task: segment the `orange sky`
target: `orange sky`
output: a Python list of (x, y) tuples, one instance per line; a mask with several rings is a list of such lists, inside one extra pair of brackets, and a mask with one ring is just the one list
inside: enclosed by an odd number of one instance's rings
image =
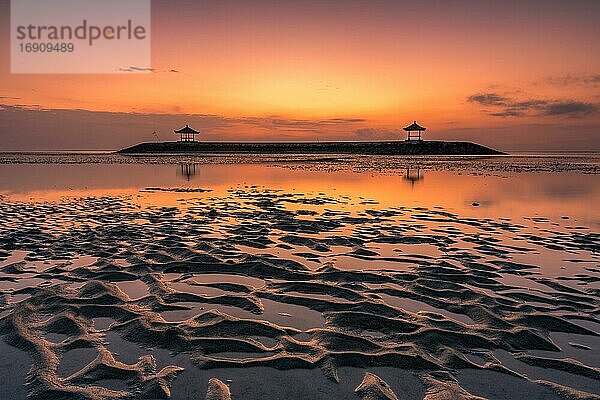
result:
[(210, 140), (360, 140), (396, 138), (399, 128), (416, 119), (429, 128), (430, 138), (471, 140), (505, 149), (600, 149), (600, 54), (599, 1), (374, 1), (152, 1), (152, 74), (66, 75), (10, 75), (9, 56), (9, 1), (0, 0), (0, 55), (0, 134), (3, 138), (0, 150), (116, 148), (153, 138), (151, 132), (156, 130), (161, 140), (174, 139), (170, 131), (185, 123), (193, 123)]

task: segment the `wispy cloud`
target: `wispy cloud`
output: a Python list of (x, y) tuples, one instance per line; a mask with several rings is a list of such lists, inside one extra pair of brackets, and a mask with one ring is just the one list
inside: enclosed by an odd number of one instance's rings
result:
[[(64, 109), (44, 108), (39, 106), (7, 104), (0, 103), (0, 133), (6, 141), (0, 144), (0, 148), (19, 148), (32, 143), (39, 145), (43, 144), (49, 148), (110, 148), (117, 148), (143, 141), (157, 140), (151, 133), (157, 130), (160, 140), (174, 140), (173, 129), (188, 124), (201, 131), (201, 139), (208, 140), (276, 141), (283, 140), (356, 140), (356, 130), (367, 125), (370, 121), (360, 118), (343, 116), (316, 120), (287, 118), (280, 116), (254, 117), (229, 117), (221, 115), (201, 114), (134, 112), (115, 112), (93, 111), (81, 109)], [(81, 126), (85, 126), (87, 135), (81, 136)], [(44, 140), (31, 142), (32, 137), (40, 137)]]
[(546, 83), (557, 86), (570, 86), (577, 85), (591, 87), (600, 87), (600, 74), (566, 74), (568, 75), (549, 77), (544, 80), (545, 84)]
[(359, 128), (354, 131), (355, 136), (359, 140), (396, 140), (399, 138), (404, 138), (404, 132), (400, 129), (376, 128)]
[[(173, 130), (188, 124), (201, 132), (200, 141), (262, 141), (335, 140), (396, 140), (406, 137), (399, 127), (375, 125), (373, 121), (345, 116), (318, 120), (302, 119), (289, 119), (282, 116), (254, 117), (228, 117), (223, 115), (171, 113), (94, 111), (81, 109), (58, 109), (29, 104), (17, 105), (0, 102), (0, 151), (15, 150), (116, 149), (137, 143), (157, 140), (166, 141), (176, 140)], [(547, 149), (600, 150), (600, 123), (593, 119), (575, 121), (578, 127), (567, 136), (563, 132), (574, 124), (570, 119), (549, 118), (517, 118), (518, 122), (483, 128), (477, 126), (453, 124), (444, 128), (439, 126), (427, 132), (430, 140), (470, 140), (501, 149)], [(544, 107), (548, 113), (572, 113), (574, 109), (553, 103), (555, 107)], [(489, 106), (484, 106), (500, 113), (505, 109), (501, 106)]]
[(506, 102), (510, 100), (508, 98), (495, 93), (479, 93), (468, 97), (467, 101), (470, 102), (488, 106), (501, 106), (506, 105)]
[(597, 105), (590, 103), (575, 101), (568, 101), (564, 102), (557, 102), (551, 103), (546, 105), (544, 109), (544, 115), (551, 116), (560, 116), (564, 115), (571, 116), (585, 116), (597, 113), (598, 109)]
[(593, 103), (571, 100), (557, 100), (535, 99), (520, 100), (495, 93), (478, 93), (468, 97), (466, 101), (486, 107), (485, 112), (492, 116), (501, 117), (545, 116), (552, 117), (584, 117), (598, 113), (598, 106)]
[(127, 66), (129, 67), (122, 67), (118, 68), (118, 71), (125, 72), (153, 72), (155, 71), (153, 68), (147, 67)]
[(171, 73), (180, 73), (180, 70), (174, 69), (173, 68), (165, 70), (161, 70), (149, 67), (127, 66), (129, 67), (122, 67), (118, 68), (118, 71), (123, 72), (131, 72), (136, 73), (145, 72), (160, 73), (164, 72)]

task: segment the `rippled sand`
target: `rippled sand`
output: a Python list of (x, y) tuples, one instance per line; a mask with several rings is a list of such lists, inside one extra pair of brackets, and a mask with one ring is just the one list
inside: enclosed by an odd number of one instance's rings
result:
[[(474, 399), (478, 398), (587, 399), (600, 397), (600, 309), (600, 234), (566, 217), (495, 218), (467, 216), (441, 207), (383, 206), (376, 200), (343, 193), (279, 190), (263, 186), (236, 186), (220, 192), (208, 187), (149, 186), (127, 195), (76, 197), (34, 202), (5, 197), (0, 204), (0, 300), (1, 398), (58, 399), (292, 399)], [(174, 204), (162, 205), (168, 195)]]

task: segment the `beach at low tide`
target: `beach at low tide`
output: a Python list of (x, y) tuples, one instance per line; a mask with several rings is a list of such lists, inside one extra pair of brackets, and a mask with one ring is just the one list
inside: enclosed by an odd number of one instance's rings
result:
[(600, 211), (600, 156), (592, 154), (479, 157), (396, 157), (332, 155), (241, 156), (228, 155), (129, 156), (106, 154), (0, 154), (0, 350), (0, 398), (15, 399), (283, 399), (287, 398), (334, 399), (584, 399), (600, 397)]

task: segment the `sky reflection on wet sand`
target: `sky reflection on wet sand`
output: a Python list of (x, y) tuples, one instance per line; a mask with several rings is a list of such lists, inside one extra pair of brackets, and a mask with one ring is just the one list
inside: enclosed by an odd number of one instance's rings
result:
[[(96, 394), (91, 384), (117, 392), (151, 391), (165, 387), (177, 398), (189, 398), (206, 390), (208, 376), (230, 376), (229, 371), (243, 366), (248, 375), (231, 377), (232, 392), (257, 383), (248, 377), (282, 374), (291, 380), (304, 369), (321, 368), (324, 380), (315, 379), (314, 386), (324, 394), (337, 380), (341, 399), (360, 383), (348, 378), (347, 367), (371, 371), (375, 365), (405, 369), (422, 382), (407, 388), (400, 382), (388, 382), (396, 393), (408, 393), (406, 398), (419, 398), (424, 390), (459, 385), (476, 395), (507, 399), (517, 394), (507, 389), (506, 398), (473, 384), (474, 375), (485, 372), (501, 383), (515, 371), (555, 383), (547, 384), (521, 377), (521, 390), (554, 399), (564, 387), (596, 393), (590, 380), (597, 370), (598, 322), (593, 310), (597, 308), (600, 217), (594, 206), (600, 199), (598, 175), (564, 171), (515, 172), (496, 167), (487, 169), (402, 168), (356, 172), (354, 168), (321, 168), (316, 164), (273, 165), (268, 163), (195, 165), (193, 169), (179, 164), (0, 164), (1, 217), (5, 221), (1, 236), (0, 287), (5, 302), (1, 303), (0, 332), (6, 342), (18, 347), (19, 335), (28, 335), (34, 345), (29, 351), (48, 369), (29, 372), (37, 377), (31, 391), (55, 390), (66, 395), (76, 390)], [(139, 355), (154, 354), (154, 366), (144, 371), (139, 364), (118, 364), (111, 357), (133, 346)], [(97, 371), (107, 368), (139, 370), (140, 377), (112, 383)], [(558, 348), (551, 335), (568, 335), (579, 351)], [(74, 343), (84, 344), (94, 355), (78, 361)], [(315, 396), (311, 388), (292, 387), (295, 396)], [(457, 369), (448, 382), (431, 371)], [(201, 382), (192, 394), (186, 384), (191, 378)], [(276, 399), (283, 389), (273, 386), (267, 395)], [(577, 354), (576, 361), (558, 360), (562, 354)], [(51, 357), (65, 360), (56, 371)]]

